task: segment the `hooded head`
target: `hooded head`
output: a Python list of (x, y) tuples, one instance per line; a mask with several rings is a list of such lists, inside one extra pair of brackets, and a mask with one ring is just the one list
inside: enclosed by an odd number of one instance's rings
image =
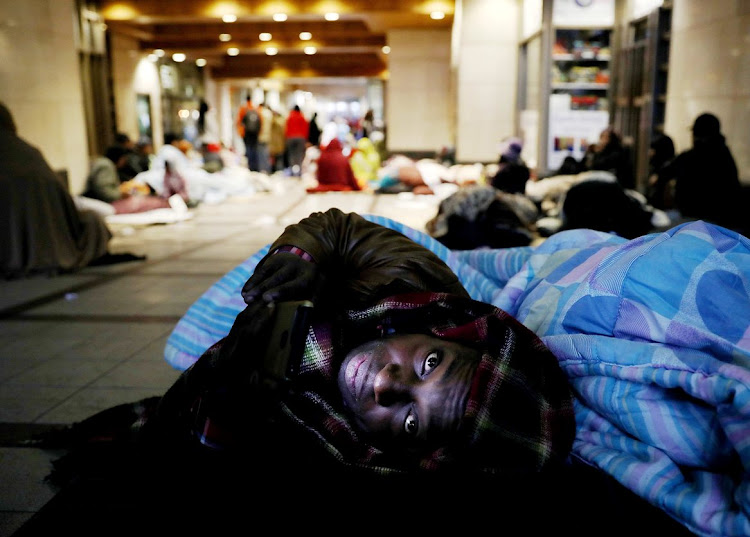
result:
[(108, 148), (105, 152), (105, 156), (114, 163), (118, 167), (124, 164), (123, 158), (131, 153), (131, 151), (125, 147), (121, 145), (113, 145)]
[(376, 444), (342, 405), (340, 392), (315, 389), (298, 393), (284, 410), (298, 423), (302, 423), (320, 439), (327, 451), (349, 465), (382, 473), (412, 471), (451, 471), (493, 473), (538, 472), (554, 466), (566, 458), (571, 448), (575, 430), (571, 391), (555, 357), (533, 333), (506, 313), (488, 304), (453, 295), (430, 293), (412, 293), (388, 298), (365, 310), (351, 311), (335, 332), (328, 326), (313, 326), (308, 338), (302, 366), (303, 376), (317, 376), (330, 386), (346, 353), (361, 344), (384, 337), (402, 334), (421, 334), (460, 344), (476, 350), (479, 357), (470, 380), (460, 421), (454, 432), (438, 446), (430, 445), (419, 451), (404, 451)]
[(332, 138), (325, 147), (323, 151), (338, 152), (343, 152), (343, 146), (338, 138)]
[(693, 136), (697, 138), (712, 138), (721, 135), (720, 121), (715, 115), (708, 113), (703, 113), (696, 118), (692, 127)]
[(503, 142), (500, 147), (500, 162), (509, 162), (514, 163), (520, 160), (523, 146), (522, 141), (518, 138), (510, 138)]

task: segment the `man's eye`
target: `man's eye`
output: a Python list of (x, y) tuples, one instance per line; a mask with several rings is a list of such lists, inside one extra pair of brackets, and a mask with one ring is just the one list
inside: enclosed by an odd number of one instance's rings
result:
[(435, 351), (431, 351), (424, 360), (422, 374), (425, 375), (429, 373), (440, 364), (441, 361), (439, 353)]
[(415, 436), (418, 431), (418, 420), (416, 415), (411, 410), (404, 421), (404, 429), (407, 435), (411, 436)]

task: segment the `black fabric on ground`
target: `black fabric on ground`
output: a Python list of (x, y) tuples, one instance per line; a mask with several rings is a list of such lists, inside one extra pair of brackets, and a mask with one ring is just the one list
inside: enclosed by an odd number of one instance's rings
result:
[(122, 253), (116, 254), (108, 253), (90, 262), (89, 266), (98, 266), (115, 264), (124, 262), (137, 261), (141, 261), (146, 259), (146, 256), (142, 256), (130, 253)]
[(322, 530), (351, 533), (353, 529), (444, 530), (455, 525), (470, 531), (475, 527), (498, 526), (505, 535), (570, 535), (584, 536), (649, 534), (679, 537), (692, 534), (661, 511), (626, 490), (606, 474), (577, 461), (553, 473), (494, 476), (391, 476), (387, 478), (343, 468), (335, 461), (316, 457), (299, 435), (268, 434), (255, 454), (221, 455), (196, 446), (176, 451), (165, 445), (152, 451), (140, 451), (130, 440), (134, 424), (151, 412), (157, 397), (131, 405), (121, 405), (97, 415), (65, 432), (46, 437), (50, 444), (70, 444), (64, 473), (55, 475), (61, 492), (16, 532), (13, 537), (44, 535), (198, 535), (246, 532), (272, 528), (281, 532)]

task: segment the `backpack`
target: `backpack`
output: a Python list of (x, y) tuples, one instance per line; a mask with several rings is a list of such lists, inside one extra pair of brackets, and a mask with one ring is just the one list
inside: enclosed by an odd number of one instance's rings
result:
[(245, 130), (245, 135), (256, 135), (259, 133), (261, 120), (258, 111), (254, 109), (249, 109), (243, 117), (242, 122), (243, 126)]

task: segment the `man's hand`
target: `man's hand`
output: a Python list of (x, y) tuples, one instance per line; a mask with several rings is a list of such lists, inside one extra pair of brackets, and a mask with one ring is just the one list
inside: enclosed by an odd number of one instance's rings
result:
[(242, 294), (245, 303), (249, 305), (259, 299), (266, 303), (293, 300), (314, 300), (323, 283), (323, 279), (317, 264), (303, 259), (296, 254), (281, 252), (266, 258), (255, 270), (243, 287)]

